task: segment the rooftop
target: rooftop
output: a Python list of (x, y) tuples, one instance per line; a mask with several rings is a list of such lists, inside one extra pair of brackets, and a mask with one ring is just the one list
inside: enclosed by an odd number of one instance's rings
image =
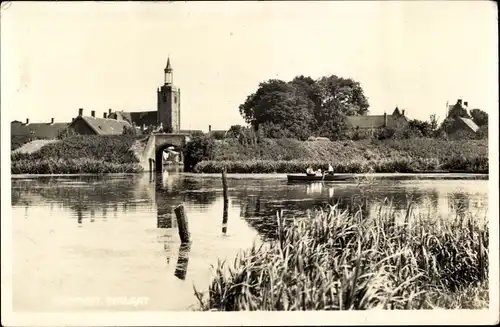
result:
[(77, 117), (73, 123), (77, 122), (78, 120), (82, 120), (86, 122), (95, 133), (99, 135), (119, 135), (123, 133), (123, 127), (132, 127), (127, 121), (123, 120), (110, 119), (106, 118), (101, 118), (86, 116), (80, 116), (82, 117)]
[(30, 123), (28, 124), (17, 121), (13, 121), (11, 124), (11, 136), (28, 136), (30, 135), (34, 137), (46, 139), (56, 139), (60, 132), (61, 132), (69, 126), (69, 123)]

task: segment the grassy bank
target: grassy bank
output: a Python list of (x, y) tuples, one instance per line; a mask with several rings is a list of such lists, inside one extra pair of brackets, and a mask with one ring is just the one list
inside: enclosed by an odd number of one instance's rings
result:
[(458, 170), (466, 172), (484, 173), (488, 172), (488, 145), (486, 140), (449, 141), (434, 139), (419, 138), (410, 140), (360, 141), (340, 141), (336, 142), (324, 141), (303, 142), (289, 139), (277, 140), (264, 140), (260, 146), (239, 144), (236, 140), (227, 140), (216, 143), (213, 152), (213, 160), (199, 162), (195, 167), (195, 171), (209, 173), (221, 171), (222, 167), (226, 167), (228, 172), (239, 173), (290, 173), (303, 172), (309, 166), (315, 169), (326, 169), (329, 162), (338, 173), (389, 172), (414, 172), (444, 170)]
[[(442, 162), (435, 158), (398, 157), (400, 158), (393, 158), (364, 160), (338, 161), (332, 161), (331, 163), (336, 173), (392, 173), (396, 172), (403, 173), (414, 173), (434, 171), (445, 171), (456, 170), (461, 172), (474, 173), (488, 173), (488, 157), (466, 158), (459, 157), (446, 159)], [(290, 161), (252, 160), (247, 161), (202, 161), (195, 166), (195, 171), (203, 173), (220, 173), (224, 167), (230, 173), (290, 173), (305, 172), (309, 166), (316, 170), (318, 169), (327, 170), (329, 162), (325, 161), (302, 161), (294, 160)]]
[(137, 137), (125, 135), (119, 135), (115, 136), (72, 136), (55, 143), (46, 145), (36, 152), (30, 153), (15, 153), (11, 155), (11, 174), (63, 174), (86, 173), (132, 173), (142, 171), (142, 167), (138, 164), (139, 160), (131, 149)]
[(455, 217), (434, 217), (413, 215), (410, 210), (399, 220), (389, 205), (380, 209), (373, 218), (339, 211), (334, 207), (319, 213), (312, 219), (295, 219), (289, 222), (285, 221), (282, 215), (277, 215), (277, 239), (268, 244), (245, 251), (229, 265), (220, 261), (216, 268), (215, 275), (206, 293), (195, 292), (202, 310), (338, 310), (380, 308), (391, 309), (428, 309), (432, 308), (469, 309), (486, 308), (488, 304), (488, 251), (489, 233), (486, 220), (470, 215)]

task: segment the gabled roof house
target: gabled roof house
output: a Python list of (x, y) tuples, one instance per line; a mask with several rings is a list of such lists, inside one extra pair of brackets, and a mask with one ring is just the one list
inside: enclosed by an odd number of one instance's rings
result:
[(30, 136), (34, 138), (43, 139), (56, 139), (60, 132), (64, 130), (68, 127), (69, 123), (55, 123), (53, 118), (51, 118), (51, 121), (47, 123), (30, 123), (28, 118), (25, 123), (19, 121), (15, 121), (11, 122), (11, 136)]
[(95, 111), (91, 110), (91, 116), (84, 116), (82, 107), (81, 109), (80, 107), (78, 115), (68, 127), (70, 129), (74, 131), (75, 133), (83, 135), (121, 135), (125, 128), (129, 128), (133, 126), (127, 121), (119, 117), (113, 118), (108, 118), (104, 112), (103, 118), (99, 118), (95, 116)]
[(388, 115), (385, 113), (382, 115), (351, 116), (346, 116), (346, 122), (349, 127), (353, 128), (366, 130), (373, 129), (377, 129), (385, 127), (394, 127), (401, 123), (406, 123), (409, 121), (405, 115), (405, 110), (400, 111), (398, 107), (396, 107), (392, 114)]

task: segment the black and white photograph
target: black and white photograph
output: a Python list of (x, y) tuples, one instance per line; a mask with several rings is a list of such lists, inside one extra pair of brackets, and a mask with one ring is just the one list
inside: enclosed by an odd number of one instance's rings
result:
[(1, 2), (2, 326), (229, 325), (495, 324), (499, 322), (498, 161), (498, 19), (496, 2), (484, 1), (43, 1)]

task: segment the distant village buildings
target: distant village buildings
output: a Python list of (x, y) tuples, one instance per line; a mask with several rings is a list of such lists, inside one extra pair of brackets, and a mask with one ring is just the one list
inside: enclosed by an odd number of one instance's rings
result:
[[(181, 90), (173, 84), (173, 69), (168, 57), (164, 73), (164, 83), (157, 90), (157, 110), (127, 112), (109, 109), (98, 117), (95, 110), (90, 110), (90, 115), (86, 115), (83, 108), (79, 108), (76, 117), (70, 122), (55, 122), (53, 117), (50, 122), (38, 123), (31, 123), (27, 118), (25, 123), (18, 121), (11, 122), (11, 136), (36, 139), (54, 139), (63, 133), (83, 135), (121, 135), (128, 129), (134, 129), (139, 132), (147, 134), (154, 132), (179, 133), (193, 134), (203, 132), (199, 130), (180, 130), (181, 116), (180, 112), (181, 102)], [(397, 106), (391, 114), (351, 116), (346, 116), (346, 123), (352, 130), (359, 131), (369, 134), (373, 134), (385, 127), (393, 128), (406, 126), (409, 122), (404, 110), (400, 110)], [(454, 134), (460, 132), (465, 132), (474, 135), (479, 129), (472, 119), (459, 116), (455, 116), (452, 125), (449, 129), (448, 134)], [(224, 138), (228, 130), (212, 130), (209, 124), (209, 134), (217, 138)], [(458, 99), (456, 104), (447, 106), (447, 115), (455, 106), (459, 106), (465, 110), (468, 110), (468, 103)]]
[(405, 114), (405, 110), (400, 110), (397, 106), (392, 114), (388, 115), (385, 113), (382, 115), (373, 115), (351, 116), (346, 116), (346, 122), (349, 127), (356, 130), (361, 130), (368, 133), (373, 132), (373, 133), (385, 127), (394, 127), (408, 124), (408, 120)]
[(125, 128), (133, 128), (143, 133), (150, 133), (156, 131), (161, 131), (169, 133), (185, 133), (202, 132), (191, 130), (180, 130), (180, 88), (173, 85), (173, 68), (168, 57), (166, 66), (164, 70), (164, 83), (161, 87), (157, 88), (157, 109), (153, 111), (139, 111), (129, 112), (108, 110), (98, 117), (95, 110), (91, 110), (89, 116), (82, 107), (78, 109), (78, 114), (71, 122), (55, 123), (53, 117), (50, 123), (40, 123), (30, 124), (28, 118), (25, 123), (17, 121), (11, 122), (11, 136), (19, 136), (48, 139), (53, 139), (65, 131), (71, 133), (82, 135), (118, 135), (123, 133)]
[[(472, 119), (464, 117), (458, 116), (454, 116), (452, 124), (447, 128), (447, 134), (452, 137), (455, 135), (469, 136), (473, 136), (479, 131), (479, 127)], [(451, 105), (447, 105), (447, 118), (450, 118), (450, 114), (451, 110), (457, 106), (463, 110), (468, 111), (468, 102), (461, 99), (458, 99), (456, 103)]]
[(61, 123), (55, 122), (55, 118), (51, 118), (51, 122), (41, 123), (31, 123), (27, 118), (25, 122), (15, 121), (11, 122), (11, 136), (32, 137), (46, 139), (54, 139), (63, 131), (68, 127), (69, 123)]

